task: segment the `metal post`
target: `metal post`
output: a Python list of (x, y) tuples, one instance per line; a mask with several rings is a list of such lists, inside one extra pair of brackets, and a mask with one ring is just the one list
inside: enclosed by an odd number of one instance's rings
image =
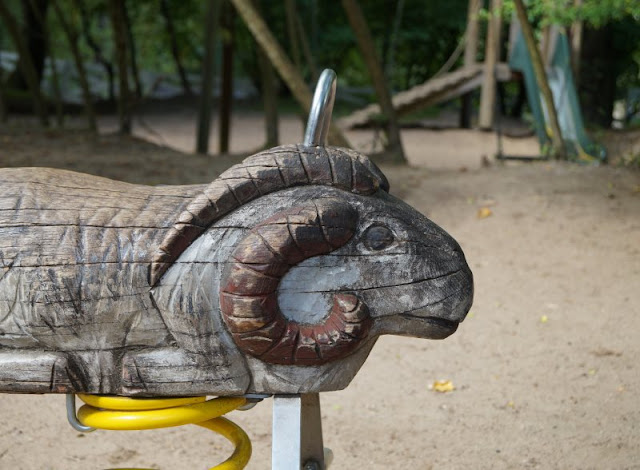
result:
[(319, 394), (313, 393), (297, 395), (274, 395), (273, 414), (272, 445), (272, 470), (325, 470), (325, 464)]
[[(274, 395), (272, 431), (272, 470), (326, 470), (323, 442), (319, 393), (309, 393), (308, 394)], [(336, 91), (336, 73), (332, 70), (325, 68), (317, 83), (305, 132), (304, 145), (322, 147), (326, 146)]]

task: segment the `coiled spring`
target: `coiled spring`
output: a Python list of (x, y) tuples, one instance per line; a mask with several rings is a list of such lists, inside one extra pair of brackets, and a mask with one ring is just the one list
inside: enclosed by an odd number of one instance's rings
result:
[(76, 420), (74, 395), (67, 395), (67, 404), (69, 420), (75, 429), (85, 432), (96, 429), (119, 430), (136, 430), (153, 429), (193, 424), (209, 429), (225, 437), (235, 446), (235, 450), (228, 459), (209, 470), (243, 470), (251, 457), (251, 443), (249, 438), (241, 427), (221, 416), (246, 404), (247, 400), (242, 397), (222, 397), (208, 400), (204, 397), (170, 398), (166, 399), (117, 397), (79, 394), (78, 396), (85, 404), (78, 411)]

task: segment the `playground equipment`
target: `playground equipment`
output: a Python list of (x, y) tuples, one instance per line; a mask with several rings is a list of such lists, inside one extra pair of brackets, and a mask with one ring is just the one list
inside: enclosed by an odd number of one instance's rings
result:
[[(393, 96), (392, 103), (399, 117), (467, 94), (477, 88), (482, 87), (478, 127), (490, 130), (494, 125), (496, 105), (496, 82), (512, 80), (514, 71), (520, 72), (524, 77), (528, 100), (534, 119), (534, 124), (543, 155), (550, 142), (550, 129), (547, 112), (534, 74), (530, 56), (523, 39), (521, 29), (516, 18), (512, 19), (509, 37), (509, 63), (499, 63), (501, 18), (499, 12), (502, 0), (490, 0), (492, 16), (488, 23), (484, 63), (476, 63), (478, 24), (478, 14), (482, 2), (478, 0), (469, 0), (469, 17), (464, 38), (465, 48), (465, 63), (460, 69), (439, 74), (423, 83)], [(571, 56), (568, 37), (559, 27), (552, 27), (549, 31), (545, 55), (547, 59), (547, 77), (552, 92), (561, 130), (570, 157), (584, 162), (597, 162), (606, 160), (606, 152), (603, 147), (589, 139), (585, 131), (571, 68)], [(381, 112), (380, 105), (372, 104), (339, 120), (341, 127), (350, 128), (370, 125)], [(500, 150), (498, 158), (536, 159), (540, 157), (520, 157), (504, 156)], [(458, 48), (450, 59), (447, 63), (453, 64), (457, 58)], [(501, 149), (501, 130), (498, 122), (499, 144)], [(463, 106), (463, 113), (469, 111), (469, 106)], [(460, 122), (469, 121), (468, 117)]]
[[(319, 392), (346, 388), (361, 366), (381, 333), (440, 339), (453, 334), (472, 305), (473, 278), (458, 244), (434, 223), (388, 193), (389, 185), (383, 173), (366, 157), (352, 150), (325, 146), (335, 91), (335, 73), (325, 70), (317, 88), (303, 145), (277, 147), (257, 154), (230, 168), (209, 185), (148, 187), (121, 183), (78, 173), (47, 169), (0, 169), (0, 200), (6, 210), (0, 212), (0, 243), (4, 268), (0, 277), (0, 392), (67, 393), (68, 418), (75, 429), (144, 429), (193, 423), (220, 432), (237, 445), (236, 453), (215, 469), (241, 469), (248, 459), (250, 445), (243, 431), (218, 416), (273, 395), (274, 399), (272, 467), (277, 470), (326, 469), (322, 437)], [(76, 416), (75, 393), (86, 402)], [(221, 397), (204, 402), (206, 394)]]
[[(606, 157), (606, 152), (604, 148), (590, 140), (585, 131), (575, 85), (571, 68), (569, 42), (566, 34), (557, 27), (553, 27), (550, 32), (548, 50), (549, 64), (547, 68), (547, 78), (551, 89), (561, 131), (570, 157), (585, 162), (605, 161)], [(535, 129), (542, 149), (550, 144), (550, 127), (548, 123), (548, 114), (531, 63), (531, 59), (520, 30), (517, 32), (509, 61), (510, 68), (521, 72), (524, 78), (528, 100), (534, 119)]]

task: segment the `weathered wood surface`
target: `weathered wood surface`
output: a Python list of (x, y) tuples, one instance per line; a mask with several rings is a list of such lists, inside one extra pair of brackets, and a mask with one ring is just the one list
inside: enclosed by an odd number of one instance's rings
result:
[(318, 392), (345, 388), (357, 372), (380, 334), (396, 334), (441, 339), (454, 332), (470, 307), (473, 291), (472, 277), (459, 246), (448, 234), (405, 204), (389, 195), (385, 177), (367, 158), (347, 149), (286, 146), (263, 152), (230, 169), (209, 185), (144, 187), (66, 171), (46, 169), (1, 169), (0, 179), (0, 391), (35, 393), (78, 392), (130, 395), (166, 395)]

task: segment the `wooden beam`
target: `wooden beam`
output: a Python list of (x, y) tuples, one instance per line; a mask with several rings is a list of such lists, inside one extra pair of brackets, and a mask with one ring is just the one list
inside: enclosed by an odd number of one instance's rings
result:
[[(469, 66), (476, 63), (476, 59), (478, 47), (479, 15), (481, 4), (481, 0), (469, 0), (467, 23), (465, 34), (464, 66)], [(472, 103), (472, 93), (466, 93), (461, 100), (460, 123), (460, 128), (471, 128)]]
[(502, 23), (500, 10), (502, 5), (502, 0), (491, 0), (491, 15), (488, 26), (484, 67), (484, 81), (481, 90), (481, 98), (479, 120), (479, 127), (486, 130), (491, 129), (494, 122), (496, 95), (496, 65), (499, 59), (500, 53), (500, 32)]

